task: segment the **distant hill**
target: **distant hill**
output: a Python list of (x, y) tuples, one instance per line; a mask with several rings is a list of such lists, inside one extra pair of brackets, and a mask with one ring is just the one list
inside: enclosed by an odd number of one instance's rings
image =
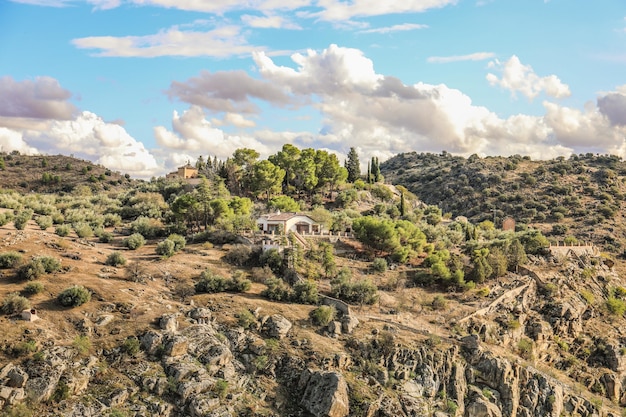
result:
[(79, 185), (87, 185), (94, 190), (105, 190), (124, 186), (132, 182), (129, 176), (118, 172), (114, 172), (100, 165), (96, 165), (89, 161), (62, 155), (37, 155), (33, 156), (27, 155), (0, 153), (0, 188), (9, 189), (26, 192), (41, 192), (45, 193), (60, 192), (69, 192)]
[(588, 154), (542, 161), (534, 161), (527, 157), (515, 156), (481, 158), (475, 155), (468, 158), (458, 157), (445, 152), (437, 154), (411, 152), (398, 155), (381, 164), (380, 169), (387, 182), (403, 185), (426, 203), (438, 205), (454, 217), (462, 215), (475, 222), (494, 219), (494, 211), (497, 227), (506, 216), (514, 218), (518, 224), (527, 224), (540, 229), (555, 240), (572, 239), (591, 241), (602, 246), (604, 250), (618, 254), (623, 254), (626, 242), (624, 235), (625, 229), (622, 212), (626, 191), (626, 163), (616, 156)]

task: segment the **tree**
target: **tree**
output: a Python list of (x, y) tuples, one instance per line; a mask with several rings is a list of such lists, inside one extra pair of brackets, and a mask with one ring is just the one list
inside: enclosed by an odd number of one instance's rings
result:
[(265, 193), (268, 201), (272, 193), (280, 192), (281, 185), (285, 176), (285, 170), (275, 165), (266, 159), (255, 164), (252, 169), (251, 187), (251, 191), (256, 194)]
[(509, 246), (507, 252), (508, 268), (509, 270), (517, 272), (518, 266), (525, 264), (528, 260), (524, 247), (518, 239), (514, 239)]
[(347, 181), (352, 183), (360, 178), (361, 174), (360, 169), (360, 164), (358, 154), (355, 148), (351, 147), (349, 152), (347, 156), (347, 160), (345, 166), (348, 172)]
[(295, 178), (295, 165), (300, 156), (301, 150), (292, 144), (285, 144), (279, 152), (269, 157), (268, 160), (285, 171), (285, 174), (283, 182), (283, 192), (287, 193)]
[(326, 278), (335, 274), (336, 270), (336, 264), (335, 262), (333, 246), (328, 243), (324, 243), (322, 247), (322, 266), (324, 270)]
[(372, 157), (371, 168), (371, 173), (374, 184), (381, 181), (381, 175), (378, 157)]
[(399, 238), (393, 221), (385, 219), (380, 219), (369, 216), (354, 219), (352, 226), (357, 239), (363, 243), (377, 250), (390, 253), (396, 251), (400, 246)]
[(296, 162), (294, 166), (294, 184), (296, 189), (308, 192), (309, 193), (315, 189), (318, 184), (317, 168), (315, 159), (316, 151), (311, 148), (307, 148), (300, 153), (300, 157)]
[(492, 267), (489, 263), (487, 258), (489, 254), (489, 249), (485, 248), (474, 250), (472, 257), (472, 262), (474, 267), (471, 273), (471, 278), (473, 282), (479, 283), (483, 282), (492, 275), (493, 271)]

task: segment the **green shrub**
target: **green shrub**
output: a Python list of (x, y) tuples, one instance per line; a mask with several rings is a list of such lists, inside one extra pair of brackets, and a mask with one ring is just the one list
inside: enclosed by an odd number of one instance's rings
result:
[(112, 242), (114, 237), (112, 233), (104, 231), (99, 234), (99, 242), (104, 243), (108, 243)]
[(206, 270), (201, 273), (199, 281), (195, 284), (195, 288), (196, 292), (201, 293), (213, 293), (226, 291), (228, 287), (227, 279), (221, 276), (214, 274), (212, 271)]
[(53, 273), (59, 271), (61, 268), (61, 261), (53, 257), (47, 256), (40, 256), (33, 259), (33, 261), (40, 262), (43, 266), (45, 273)]
[(59, 236), (64, 237), (69, 235), (71, 229), (69, 225), (65, 224), (59, 224), (55, 229), (55, 233)]
[(177, 252), (183, 250), (186, 245), (186, 239), (182, 236), (178, 234), (170, 234), (167, 239), (171, 241), (175, 244), (174, 250)]
[(170, 241), (169, 238), (157, 244), (156, 249), (155, 248), (156, 253), (164, 258), (172, 257), (175, 253), (175, 244), (171, 239)]
[(251, 281), (244, 278), (244, 275), (242, 271), (238, 271), (233, 274), (232, 279), (227, 282), (228, 287), (228, 291), (241, 292), (248, 291), (251, 287)]
[(18, 267), (16, 272), (18, 279), (27, 280), (33, 280), (46, 273), (43, 263), (35, 259), (33, 259), (27, 263), (23, 264), (19, 267)]
[(257, 321), (255, 317), (252, 312), (251, 312), (247, 309), (243, 309), (238, 313), (237, 317), (239, 326), (240, 326), (247, 330), (252, 328), (257, 325)]
[(220, 399), (224, 399), (226, 397), (228, 390), (229, 385), (228, 381), (227, 381), (223, 379), (220, 379), (215, 383), (214, 390), (216, 394)]
[(77, 336), (73, 341), (72, 346), (82, 355), (86, 355), (89, 351), (91, 348), (91, 341), (88, 336)]
[(253, 255), (253, 251), (249, 246), (243, 245), (237, 245), (229, 250), (224, 257), (225, 261), (232, 265), (238, 266), (242, 266), (247, 265), (250, 261)]
[(517, 348), (519, 353), (524, 359), (531, 360), (533, 357), (533, 343), (530, 339), (526, 338), (523, 338), (518, 341)]
[(435, 310), (445, 310), (447, 307), (447, 300), (441, 295), (436, 295), (433, 299), (431, 303), (431, 307)]
[(614, 315), (621, 316), (626, 312), (626, 301), (610, 296), (606, 301), (606, 305), (607, 309), (610, 313)]
[(310, 317), (313, 323), (317, 325), (323, 326), (327, 326), (330, 322), (334, 320), (336, 315), (336, 309), (332, 306), (323, 305), (316, 308), (310, 312)]
[(60, 304), (67, 307), (76, 307), (81, 305), (91, 300), (91, 292), (84, 287), (79, 285), (74, 285), (74, 286), (67, 288), (59, 294), (57, 298)]
[(130, 228), (132, 233), (138, 233), (145, 237), (149, 239), (157, 237), (162, 235), (163, 231), (162, 223), (156, 219), (143, 216), (139, 216), (135, 221), (131, 223)]
[(293, 293), (291, 297), (292, 301), (303, 304), (317, 304), (319, 299), (318, 291), (318, 287), (316, 282), (311, 280), (297, 282), (293, 287)]
[(5, 298), (2, 303), (2, 312), (5, 314), (14, 314), (30, 308), (30, 302), (26, 297), (21, 296), (17, 293), (9, 293)]
[(44, 291), (44, 284), (40, 282), (34, 281), (36, 282), (31, 282), (26, 285), (22, 291), (23, 294), (28, 295), (35, 295), (40, 293)]
[(37, 225), (42, 229), (40, 230), (45, 230), (53, 225), (53, 220), (51, 216), (37, 216), (36, 220)]
[(262, 291), (261, 295), (271, 300), (278, 301), (288, 301), (291, 297), (291, 289), (282, 279), (278, 278), (271, 278), (266, 280), (265, 285), (268, 287)]
[(374, 304), (378, 298), (376, 285), (369, 280), (360, 280), (355, 282), (351, 282), (348, 276), (340, 272), (335, 280), (331, 281), (331, 295), (342, 300), (350, 303), (365, 304)]
[(16, 267), (22, 259), (22, 255), (19, 253), (14, 251), (5, 252), (0, 255), (0, 268), (4, 269)]
[(24, 230), (27, 224), (32, 218), (34, 211), (31, 209), (26, 209), (19, 212), (14, 219), (14, 225), (16, 229), (20, 230)]
[(386, 260), (382, 258), (376, 258), (372, 263), (372, 269), (377, 272), (382, 273), (386, 272), (388, 268), (388, 264)]
[(592, 292), (588, 290), (582, 289), (580, 292), (581, 297), (585, 300), (587, 304), (592, 305), (593, 305), (595, 301), (595, 297)]
[(123, 241), (124, 246), (131, 250), (135, 250), (145, 245), (146, 241), (146, 240), (142, 234), (138, 233), (134, 233)]
[(94, 233), (93, 234), (93, 230), (89, 224), (85, 222), (78, 222), (73, 224), (73, 228), (75, 232), (79, 238), (85, 238), (92, 237)]
[(116, 251), (109, 254), (105, 262), (106, 265), (117, 267), (118, 266), (125, 265), (127, 261), (125, 257), (124, 257), (120, 252)]
[(129, 355), (134, 357), (135, 356), (139, 353), (140, 347), (140, 343), (137, 337), (131, 336), (127, 338), (126, 338), (122, 346), (122, 350)]

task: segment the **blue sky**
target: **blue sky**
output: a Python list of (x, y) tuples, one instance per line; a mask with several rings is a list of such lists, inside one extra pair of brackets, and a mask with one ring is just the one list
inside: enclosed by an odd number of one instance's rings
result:
[(238, 147), (253, 147), (265, 158), (286, 143), (334, 151), (342, 158), (353, 145), (365, 161), (374, 155), (383, 160), (400, 152), (449, 152), (461, 155), (529, 155), (535, 159), (589, 152), (626, 154), (626, 2), (620, 0), (390, 0), (382, 2), (363, 0), (87, 0), (0, 0), (0, 150), (48, 154), (72, 154), (138, 177), (158, 176), (199, 155), (226, 158)]

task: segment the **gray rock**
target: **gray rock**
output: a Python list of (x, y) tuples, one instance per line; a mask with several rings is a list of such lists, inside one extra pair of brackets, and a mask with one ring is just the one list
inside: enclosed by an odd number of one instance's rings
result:
[(19, 367), (14, 367), (7, 373), (7, 381), (4, 385), (15, 388), (23, 388), (28, 380), (29, 376), (24, 370)]
[(292, 323), (281, 315), (276, 314), (271, 316), (264, 322), (263, 327), (263, 332), (268, 336), (273, 338), (280, 339), (284, 338), (292, 327)]
[(148, 355), (153, 355), (157, 353), (158, 349), (162, 346), (163, 340), (163, 336), (161, 333), (153, 331), (148, 331), (142, 336), (140, 340), (141, 346), (145, 351)]
[(305, 386), (304, 393), (300, 402), (303, 407), (315, 417), (346, 417), (349, 413), (349, 406), (348, 387), (343, 375), (337, 372), (313, 372), (310, 370), (305, 370), (301, 377), (299, 386)]
[(344, 315), (341, 319), (341, 323), (342, 327), (341, 329), (343, 334), (351, 334), (353, 331), (358, 325), (359, 324), (359, 320), (353, 315)]
[(186, 337), (182, 336), (175, 336), (170, 338), (165, 342), (164, 347), (164, 354), (171, 357), (175, 357), (183, 355), (187, 352), (188, 345), (188, 341)]
[(179, 329), (178, 328), (177, 314), (164, 314), (160, 319), (159, 324), (160, 328), (166, 331), (171, 332), (175, 332)]

